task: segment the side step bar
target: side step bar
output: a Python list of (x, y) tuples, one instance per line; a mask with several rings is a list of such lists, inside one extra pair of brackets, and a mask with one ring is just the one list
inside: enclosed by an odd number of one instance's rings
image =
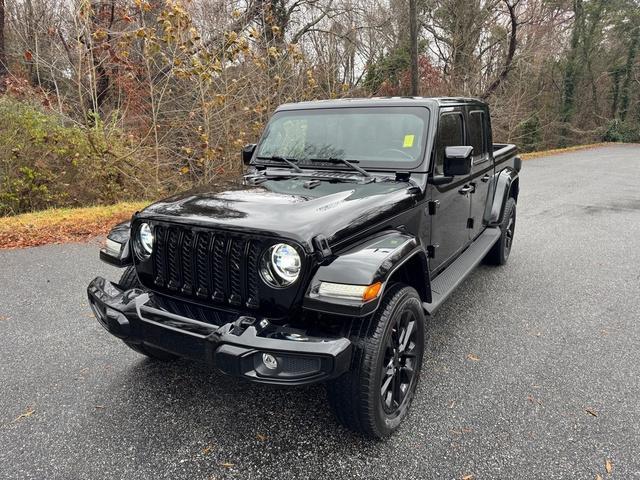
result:
[(498, 240), (501, 234), (500, 228), (495, 227), (485, 229), (485, 230), (454, 262), (439, 274), (431, 281), (432, 299), (431, 303), (423, 302), (423, 308), (427, 314), (432, 315), (453, 291), (473, 270), (482, 260), (487, 253)]

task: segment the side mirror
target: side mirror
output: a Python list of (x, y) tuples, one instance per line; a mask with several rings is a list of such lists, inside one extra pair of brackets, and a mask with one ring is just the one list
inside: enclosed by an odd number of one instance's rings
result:
[(445, 176), (459, 176), (468, 175), (471, 171), (473, 146), (451, 146), (445, 148), (445, 155), (443, 172)]
[(244, 165), (249, 165), (250, 162), (252, 158), (256, 148), (256, 144), (247, 144), (249, 145), (245, 145), (242, 149), (242, 160)]

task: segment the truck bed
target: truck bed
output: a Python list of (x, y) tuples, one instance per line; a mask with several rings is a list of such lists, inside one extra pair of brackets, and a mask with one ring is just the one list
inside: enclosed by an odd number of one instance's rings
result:
[(504, 144), (494, 143), (493, 146), (494, 159), (496, 164), (501, 162), (508, 158), (515, 156), (517, 152), (517, 147), (513, 144)]

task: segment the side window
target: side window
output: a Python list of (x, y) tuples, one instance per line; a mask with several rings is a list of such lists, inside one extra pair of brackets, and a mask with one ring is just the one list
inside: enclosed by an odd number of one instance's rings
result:
[(436, 145), (436, 155), (435, 174), (443, 174), (443, 168), (445, 148), (451, 146), (459, 146), (464, 145), (464, 133), (463, 118), (461, 113), (456, 112), (454, 113), (448, 113), (441, 115), (438, 128), (438, 136)]
[(472, 111), (469, 115), (469, 143), (473, 148), (473, 158), (476, 159), (484, 158), (488, 150), (486, 130), (485, 115), (483, 111)]

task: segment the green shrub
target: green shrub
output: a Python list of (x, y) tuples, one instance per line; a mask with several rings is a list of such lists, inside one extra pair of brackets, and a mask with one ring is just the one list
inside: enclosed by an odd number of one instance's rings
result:
[(126, 143), (118, 132), (113, 132), (107, 137), (100, 125), (88, 130), (75, 125), (66, 125), (60, 116), (30, 104), (17, 101), (6, 96), (0, 99), (0, 216), (54, 207), (109, 203), (137, 196), (130, 186), (131, 167), (117, 159), (126, 157)]
[(517, 129), (519, 141), (519, 148), (524, 152), (529, 152), (539, 150), (542, 140), (542, 132), (539, 117), (535, 114), (518, 124)]
[(603, 141), (612, 142), (626, 142), (631, 143), (640, 141), (640, 126), (631, 124), (630, 122), (624, 122), (616, 118), (608, 123), (602, 136)]

